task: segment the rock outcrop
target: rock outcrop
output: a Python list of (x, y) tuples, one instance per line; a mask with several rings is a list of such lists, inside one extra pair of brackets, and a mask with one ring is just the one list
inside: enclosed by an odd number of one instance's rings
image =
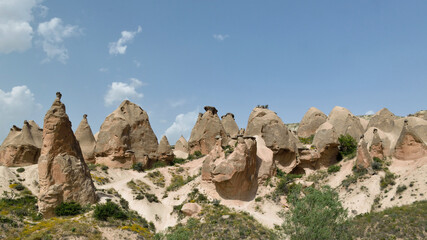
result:
[(83, 118), (78, 127), (75, 133), (76, 138), (78, 141), (80, 145), (84, 159), (88, 162), (94, 162), (95, 160), (94, 152), (96, 143), (96, 141), (90, 126), (88, 123), (87, 118), (87, 114), (83, 114)]
[(156, 154), (158, 146), (157, 138), (152, 129), (149, 120), (147, 112), (137, 105), (127, 100), (121, 103), (119, 107), (107, 117), (101, 126), (96, 144), (95, 151), (96, 162), (111, 167), (119, 167), (130, 168), (136, 162), (142, 162), (145, 168), (158, 159)]
[(298, 137), (307, 138), (315, 134), (316, 130), (325, 122), (327, 121), (327, 117), (323, 112), (318, 109), (314, 107), (311, 107), (306, 113), (300, 123), (297, 132)]
[(369, 149), (370, 156), (373, 158), (376, 157), (380, 159), (384, 159), (385, 156), (384, 151), (384, 147), (383, 142), (380, 137), (378, 131), (378, 129), (374, 128), (373, 133), (373, 138), (370, 146)]
[(38, 202), (39, 210), (45, 218), (54, 217), (54, 210), (60, 203), (74, 201), (83, 205), (97, 202), (97, 196), (95, 193), (95, 188), (88, 168), (85, 162), (78, 142), (73, 133), (69, 119), (66, 113), (65, 106), (60, 100), (62, 95), (57, 92), (57, 97), (46, 114), (44, 119), (43, 138), (43, 143), (40, 157), (38, 162), (39, 180), (40, 189)]
[(173, 149), (180, 151), (187, 153), (188, 153), (189, 149), (188, 148), (188, 142), (186, 140), (182, 135), (177, 141), (175, 144), (175, 148)]
[(158, 147), (157, 153), (158, 157), (158, 161), (161, 161), (166, 163), (170, 163), (172, 162), (174, 158), (174, 154), (166, 136), (163, 136)]
[(275, 166), (273, 156), (273, 151), (267, 147), (266, 147), (264, 139), (261, 137), (256, 135), (255, 138), (256, 138), (257, 150), (257, 169), (259, 182), (262, 182), (266, 180), (270, 177), (274, 175), (275, 171)]
[(258, 184), (257, 169), (257, 154), (256, 142), (254, 138), (245, 138), (239, 137), (237, 145), (234, 150), (230, 155), (226, 156), (221, 146), (220, 139), (212, 151), (205, 159), (202, 169), (202, 179), (206, 181), (214, 182), (216, 190), (221, 197), (228, 199), (232, 199), (247, 200), (251, 199), (255, 196)]
[(228, 137), (234, 137), (238, 135), (239, 133), (239, 129), (237, 123), (236, 123), (234, 118), (234, 114), (230, 113), (226, 113), (228, 114), (222, 116), (221, 118), (221, 122), (223, 126)]
[(394, 153), (394, 157), (401, 160), (412, 160), (417, 159), (423, 157), (427, 155), (427, 148), (426, 144), (423, 140), (418, 134), (412, 127), (408, 126), (408, 120), (405, 120), (403, 128), (397, 141), (395, 146)]
[(358, 117), (354, 116), (348, 109), (341, 107), (337, 106), (333, 108), (333, 109), (330, 113), (327, 121), (333, 125), (338, 136), (343, 135), (349, 134), (350, 135), (355, 139), (359, 139), (362, 134), (364, 133), (364, 129)]
[(195, 125), (192, 130), (190, 138), (188, 142), (189, 150), (190, 153), (194, 153), (195, 151), (199, 151), (203, 154), (207, 154), (215, 147), (217, 135), (221, 138), (222, 144), (224, 146), (227, 144), (228, 140), (226, 132), (217, 114), (217, 110), (215, 107), (205, 106), (204, 108), (206, 112), (204, 114), (200, 114)]
[(199, 204), (195, 203), (186, 203), (182, 206), (181, 210), (185, 215), (190, 216), (196, 215), (200, 212), (202, 208)]
[(10, 167), (25, 166), (29, 165), (36, 164), (40, 155), (40, 151), (42, 146), (42, 131), (37, 124), (33, 121), (24, 121), (24, 125), (21, 129), (15, 126), (11, 128), (9, 133), (0, 147), (0, 164), (6, 166)]
[(372, 127), (377, 128), (385, 132), (390, 132), (393, 130), (394, 126), (394, 121), (398, 118), (386, 108), (384, 108), (380, 110), (370, 119), (368, 126), (368, 128)]
[(356, 167), (359, 169), (366, 169), (370, 167), (372, 162), (372, 158), (368, 151), (367, 144), (363, 136), (363, 134), (358, 143), (357, 150), (356, 163)]
[(298, 141), (278, 116), (277, 114), (270, 110), (265, 108), (255, 107), (249, 117), (245, 135), (248, 136), (253, 136), (257, 135), (262, 137), (265, 141), (265, 145), (273, 151), (273, 158), (277, 167), (288, 173), (297, 165), (296, 159), (297, 151), (297, 143)]

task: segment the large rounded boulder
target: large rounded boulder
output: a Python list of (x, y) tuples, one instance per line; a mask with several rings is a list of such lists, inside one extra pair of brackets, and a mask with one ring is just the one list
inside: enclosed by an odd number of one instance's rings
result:
[(305, 138), (307, 138), (315, 134), (317, 129), (325, 122), (326, 122), (328, 117), (321, 111), (315, 107), (311, 107), (306, 113), (300, 123), (297, 132), (298, 137)]

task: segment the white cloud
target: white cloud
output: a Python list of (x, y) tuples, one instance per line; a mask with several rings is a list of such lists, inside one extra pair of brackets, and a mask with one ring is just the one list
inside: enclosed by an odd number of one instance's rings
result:
[(121, 38), (116, 42), (110, 42), (109, 45), (109, 53), (110, 55), (125, 54), (127, 47), (127, 45), (126, 44), (132, 41), (137, 33), (139, 33), (143, 30), (142, 29), (139, 25), (137, 31), (132, 32), (128, 31), (122, 31), (121, 34)]
[(188, 140), (190, 136), (192, 128), (193, 128), (197, 120), (198, 114), (198, 110), (194, 111), (177, 115), (174, 122), (173, 123), (164, 133), (172, 144), (174, 144), (179, 138), (182, 135)]
[(370, 110), (366, 112), (365, 115), (372, 115), (376, 113), (372, 110)]
[(64, 25), (60, 18), (52, 18), (50, 21), (41, 23), (39, 24), (37, 32), (42, 38), (42, 46), (44, 51), (47, 55), (47, 59), (44, 61), (49, 61), (56, 58), (59, 62), (65, 63), (69, 57), (68, 54), (68, 50), (64, 47), (63, 43), (66, 38), (68, 38), (79, 35), (82, 31), (76, 26), (68, 25)]
[(108, 72), (108, 68), (100, 68), (99, 71), (102, 72)]
[(25, 120), (29, 120), (34, 116), (32, 115), (38, 114), (42, 107), (42, 106), (35, 101), (34, 95), (27, 86), (23, 85), (23, 86), (14, 86), (10, 92), (6, 92), (0, 89), (0, 136), (2, 140), (7, 135), (8, 131), (12, 125), (16, 125), (20, 128)]
[(186, 100), (184, 99), (179, 99), (181, 100), (172, 101), (170, 102), (170, 106), (174, 108), (181, 106), (183, 106), (186, 102)]
[(216, 40), (221, 42), (230, 37), (229, 35), (225, 34), (226, 35), (222, 34), (213, 34), (213, 38)]
[(15, 51), (22, 52), (32, 47), (33, 30), (30, 23), (33, 19), (33, 14), (32, 12), (35, 7), (40, 7), (39, 2), (40, 4), (41, 0), (0, 0), (0, 53), (10, 53)]
[(115, 103), (118, 103), (126, 99), (130, 99), (134, 98), (135, 99), (142, 98), (143, 94), (142, 93), (138, 93), (136, 89), (144, 85), (144, 83), (139, 80), (135, 78), (130, 78), (130, 83), (118, 82), (114, 82), (110, 85), (108, 90), (107, 93), (104, 98), (104, 102), (106, 106), (109, 106)]

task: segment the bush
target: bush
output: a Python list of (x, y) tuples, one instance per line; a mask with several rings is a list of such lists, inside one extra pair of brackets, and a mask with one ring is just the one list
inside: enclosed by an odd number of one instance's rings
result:
[(290, 234), (291, 240), (298, 239), (349, 239), (351, 238), (347, 232), (347, 225), (346, 221), (347, 213), (338, 199), (338, 194), (329, 187), (324, 187), (320, 190), (308, 186), (304, 191), (305, 196), (288, 199), (291, 204), (290, 210), (287, 214), (288, 216), (287, 221), (283, 224), (283, 228), (287, 234)]
[(396, 190), (397, 195), (398, 194), (406, 190), (407, 189), (406, 185), (399, 185)]
[(21, 167), (22, 168), (18, 168), (16, 171), (19, 173), (21, 173), (25, 171), (25, 169)]
[(329, 166), (328, 169), (328, 173), (332, 173), (340, 171), (341, 166), (339, 165), (331, 165), (333, 166)]
[(303, 137), (299, 137), (300, 142), (304, 144), (311, 144), (313, 143), (314, 135), (312, 135), (310, 136), (305, 138)]
[(118, 219), (124, 220), (128, 218), (127, 216), (120, 207), (116, 204), (110, 201), (106, 202), (108, 203), (102, 204), (97, 204), (94, 211), (94, 218), (98, 220), (106, 221), (111, 217)]
[(395, 181), (393, 180), (397, 177), (394, 174), (387, 170), (386, 169), (385, 177), (382, 177), (380, 181), (380, 185), (381, 189), (383, 189), (387, 187), (389, 185), (395, 185)]
[(135, 162), (132, 166), (132, 169), (139, 172), (143, 172), (144, 170), (143, 164), (140, 162), (136, 163)]
[(204, 155), (200, 152), (202, 151), (195, 151), (194, 154), (195, 157), (198, 158), (202, 157)]
[(21, 191), (25, 189), (25, 185), (24, 187), (23, 185), (19, 183), (17, 184), (13, 187), (13, 188), (19, 191)]
[(349, 156), (351, 156), (355, 154), (357, 149), (357, 143), (356, 141), (351, 135), (347, 134), (345, 135), (340, 135), (340, 137), (338, 139), (340, 145), (339, 146), (339, 153), (342, 158)]
[(180, 164), (185, 163), (185, 159), (181, 158), (174, 158), (173, 162), (172, 160), (172, 165)]
[(79, 214), (82, 212), (82, 208), (80, 204), (75, 202), (62, 202), (60, 205), (55, 208), (55, 214), (58, 216), (74, 216)]

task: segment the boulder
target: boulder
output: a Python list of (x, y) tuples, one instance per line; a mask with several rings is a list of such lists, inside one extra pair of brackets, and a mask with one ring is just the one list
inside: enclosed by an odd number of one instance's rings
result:
[(355, 139), (359, 139), (362, 134), (364, 133), (364, 129), (358, 117), (354, 116), (348, 109), (341, 107), (338, 106), (334, 107), (330, 113), (327, 121), (333, 125), (338, 136), (343, 135), (349, 134), (350, 135)]
[(170, 163), (172, 162), (174, 158), (174, 154), (166, 136), (163, 136), (158, 147), (157, 153), (158, 155), (158, 161), (167, 162), (165, 163)]
[(187, 153), (188, 153), (189, 149), (188, 148), (188, 143), (184, 137), (182, 135), (177, 141), (175, 144), (175, 145), (174, 149), (177, 150)]
[(33, 121), (24, 121), (22, 129), (15, 126), (11, 128), (9, 133), (0, 147), (0, 164), (5, 166), (12, 167), (25, 166), (35, 164), (37, 164), (40, 155), (40, 151), (42, 146), (42, 131), (37, 124)]
[(427, 155), (427, 145), (414, 129), (408, 125), (408, 120), (405, 120), (403, 128), (397, 141), (395, 146), (394, 153), (394, 157), (401, 160), (412, 160), (416, 159), (421, 158)]
[(207, 154), (214, 148), (216, 141), (218, 135), (221, 139), (223, 147), (228, 143), (228, 140), (226, 132), (217, 114), (217, 110), (215, 107), (205, 106), (205, 114), (200, 114), (195, 125), (192, 130), (190, 138), (188, 142), (189, 150), (190, 153), (194, 153), (195, 151), (199, 151), (203, 154)]
[(378, 129), (374, 128), (373, 133), (373, 138), (369, 148), (369, 152), (371, 157), (373, 158), (376, 157), (380, 159), (384, 159), (385, 158), (383, 142), (380, 137), (379, 132), (378, 134)]
[(39, 184), (40, 188), (38, 202), (39, 211), (47, 218), (54, 216), (54, 210), (60, 203), (74, 201), (83, 205), (94, 203), (99, 199), (95, 193), (95, 188), (88, 168), (84, 160), (78, 141), (73, 133), (69, 119), (66, 113), (65, 106), (60, 100), (62, 95), (57, 92), (57, 97), (46, 114), (44, 119), (43, 138), (43, 143), (40, 157), (38, 162)]
[(236, 123), (234, 118), (234, 114), (230, 113), (226, 113), (228, 114), (222, 116), (221, 118), (221, 122), (225, 130), (226, 134), (230, 137), (234, 137), (239, 134), (239, 129), (237, 123)]
[(75, 133), (76, 139), (78, 140), (85, 161), (94, 163), (95, 159), (94, 152), (96, 143), (95, 138), (92, 131), (90, 126), (88, 123), (87, 118), (87, 114), (83, 114), (83, 118), (78, 127)]
[(273, 159), (277, 166), (287, 173), (291, 172), (296, 165), (297, 146), (297, 142), (299, 142), (289, 130), (276, 113), (266, 108), (258, 107), (254, 108), (249, 117), (248, 123), (245, 134), (247, 136), (253, 136), (257, 135), (262, 137), (265, 141), (265, 145), (273, 151)]
[(148, 114), (139, 106), (127, 100), (121, 103), (119, 107), (107, 117), (101, 126), (96, 144), (95, 151), (96, 162), (111, 167), (117, 167), (130, 168), (136, 162), (142, 162), (144, 167), (149, 167), (153, 162), (157, 160), (157, 155), (158, 143), (157, 138), (152, 129), (149, 120)]
[(202, 208), (199, 204), (195, 203), (186, 203), (182, 206), (181, 210), (185, 215), (190, 216), (196, 215), (200, 212)]
[(256, 135), (255, 138), (256, 138), (257, 152), (256, 151), (257, 159), (257, 169), (259, 182), (262, 182), (266, 180), (275, 174), (275, 166), (273, 158), (273, 151), (267, 147), (266, 147), (264, 139), (261, 137)]
[(219, 139), (218, 143), (205, 159), (202, 168), (202, 179), (205, 181), (214, 182), (216, 190), (221, 197), (228, 199), (248, 200), (253, 199), (256, 193), (258, 184), (257, 169), (257, 154), (256, 142), (254, 138), (246, 138), (238, 137), (238, 143), (233, 152), (226, 157), (225, 154), (222, 150)]
[(327, 117), (323, 112), (318, 109), (314, 107), (311, 107), (306, 113), (300, 123), (297, 131), (297, 135), (298, 137), (307, 138), (315, 134), (316, 131), (320, 125), (327, 121)]
[(390, 132), (393, 130), (394, 126), (394, 121), (398, 118), (386, 108), (384, 108), (380, 110), (370, 119), (368, 126), (368, 128), (372, 127), (377, 128), (385, 132)]
[(356, 163), (356, 167), (359, 169), (366, 169), (370, 167), (372, 162), (372, 158), (369, 153), (367, 146), (367, 144), (363, 136), (362, 136), (359, 141), (358, 143), (357, 150)]

